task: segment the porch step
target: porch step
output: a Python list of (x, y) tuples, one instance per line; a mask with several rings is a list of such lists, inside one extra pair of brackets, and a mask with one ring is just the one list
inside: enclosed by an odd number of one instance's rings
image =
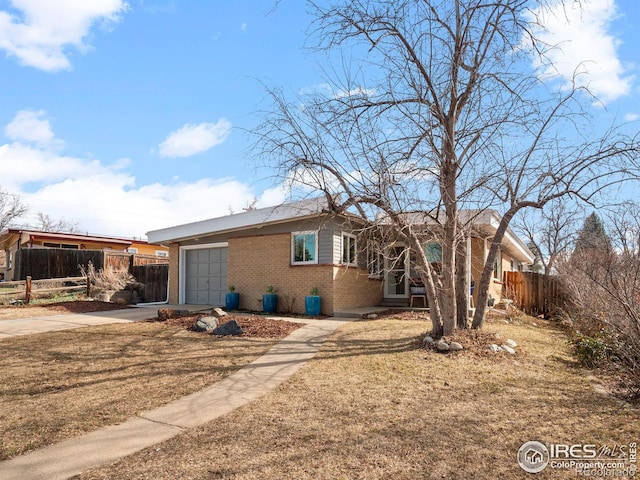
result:
[(380, 304), (384, 307), (408, 307), (409, 305), (409, 300), (407, 299), (383, 299), (382, 303)]

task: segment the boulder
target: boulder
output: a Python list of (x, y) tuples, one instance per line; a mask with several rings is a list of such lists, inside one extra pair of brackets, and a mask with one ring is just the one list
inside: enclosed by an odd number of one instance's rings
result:
[(449, 350), (452, 351), (459, 351), (464, 349), (463, 345), (457, 342), (451, 342), (449, 345)]
[(495, 344), (490, 344), (488, 347), (492, 352), (497, 353), (501, 351), (502, 350), (501, 347)]
[(436, 345), (436, 349), (443, 352), (451, 350), (450, 349), (450, 347), (448, 343), (441, 339), (441, 340), (438, 341)]
[(213, 335), (221, 335), (225, 336), (230, 335), (242, 335), (243, 331), (239, 324), (238, 324), (236, 320), (231, 320), (216, 327), (211, 333)]
[(207, 332), (211, 332), (218, 326), (218, 322), (217, 318), (209, 316), (205, 316), (198, 319), (193, 326), (193, 330), (200, 332), (206, 331)]
[(433, 337), (429, 336), (425, 336), (423, 340), (423, 345), (428, 345), (433, 343), (434, 341)]
[(512, 347), (503, 344), (502, 346), (501, 344), (501, 349), (509, 353), (510, 354), (515, 355), (516, 352), (515, 351)]
[(378, 315), (374, 313), (372, 313), (367, 315), (367, 319), (369, 319), (374, 320), (378, 318)]
[(223, 310), (222, 308), (217, 307), (212, 309), (212, 315), (217, 318), (228, 316), (228, 313)]
[(512, 348), (516, 348), (517, 347), (517, 343), (513, 340), (511, 339), (507, 339), (504, 344)]

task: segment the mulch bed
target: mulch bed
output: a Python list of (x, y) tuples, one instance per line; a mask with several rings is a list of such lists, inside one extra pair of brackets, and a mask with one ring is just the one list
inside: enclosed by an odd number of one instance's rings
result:
[[(228, 315), (219, 320), (220, 324), (233, 320), (236, 320), (241, 327), (244, 333), (238, 336), (244, 337), (267, 338), (283, 338), (304, 325), (302, 323), (292, 322), (281, 320), (270, 319), (257, 315), (246, 316), (242, 315)], [(197, 332), (193, 330), (193, 325), (204, 314), (198, 314), (166, 319), (163, 323), (169, 326), (177, 326), (182, 327), (199, 335), (208, 335), (208, 332)], [(150, 321), (159, 322), (159, 319), (151, 319)]]

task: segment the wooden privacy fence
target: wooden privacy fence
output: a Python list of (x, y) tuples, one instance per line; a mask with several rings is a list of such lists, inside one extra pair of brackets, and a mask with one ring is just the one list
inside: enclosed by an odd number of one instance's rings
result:
[(126, 252), (110, 251), (104, 251), (104, 263), (105, 267), (112, 267), (116, 269), (127, 269), (133, 273), (132, 269), (137, 266), (163, 264), (168, 264), (168, 257), (163, 257), (152, 255), (138, 254), (134, 254)]
[(15, 282), (4, 282), (0, 284), (7, 293), (14, 288), (22, 288), (21, 293), (28, 278), (33, 282), (41, 280), (48, 282), (63, 280), (80, 275), (80, 266), (87, 266), (90, 261), (97, 271), (109, 267), (119, 270), (126, 270), (132, 274), (138, 282), (144, 285), (141, 302), (159, 302), (167, 299), (168, 264), (168, 257), (163, 257), (114, 251), (59, 249), (55, 248), (39, 249), (19, 249), (15, 257)]
[(80, 275), (80, 270), (79, 265), (86, 265), (90, 262), (93, 264), (96, 270), (102, 269), (104, 265), (105, 253), (101, 250), (48, 249), (28, 248), (30, 249), (21, 249), (16, 252), (15, 259), (15, 272), (13, 276), (13, 280), (18, 281), (24, 281), (30, 276), (33, 280), (57, 278), (74, 277)]
[(535, 315), (542, 315), (547, 316), (552, 313), (555, 307), (561, 307), (565, 304), (567, 299), (559, 277), (551, 275), (547, 275), (530, 272), (504, 272), (503, 297), (513, 301), (515, 306), (528, 314)]
[(148, 264), (146, 265), (139, 265), (132, 267), (131, 273), (136, 279), (136, 281), (144, 285), (142, 301), (146, 303), (157, 302), (161, 302), (167, 300), (168, 290), (168, 278), (169, 264)]
[(168, 257), (160, 257), (152, 255), (135, 254), (126, 252), (95, 250), (80, 250), (56, 248), (49, 248), (43, 249), (31, 248), (18, 250), (15, 257), (15, 273), (12, 280), (25, 280), (30, 275), (33, 280), (42, 279), (72, 277), (80, 274), (80, 265), (87, 266), (90, 261), (96, 270), (111, 267), (117, 270), (127, 270), (133, 273), (132, 267), (151, 264), (168, 264)]
[(33, 295), (44, 293), (63, 292), (84, 291), (88, 297), (91, 293), (91, 284), (86, 277), (72, 277), (49, 279), (33, 280), (29, 275), (26, 280), (18, 281), (4, 282), (0, 283), (0, 296), (16, 296), (15, 300), (24, 300), (25, 305), (29, 303)]

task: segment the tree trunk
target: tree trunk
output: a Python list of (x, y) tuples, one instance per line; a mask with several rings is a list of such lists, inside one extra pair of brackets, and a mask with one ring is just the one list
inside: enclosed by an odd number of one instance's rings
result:
[(441, 338), (444, 334), (444, 327), (440, 305), (437, 292), (436, 275), (426, 257), (419, 238), (412, 232), (409, 237), (409, 241), (411, 248), (415, 254), (417, 266), (426, 291), (426, 295), (428, 300), (430, 315), (432, 322), (432, 328), (431, 335), (435, 338)]
[(441, 309), (443, 325), (443, 335), (449, 335), (454, 332), (456, 324), (456, 295), (455, 282), (456, 278), (455, 271), (455, 253), (456, 221), (447, 221), (444, 227), (445, 233), (442, 248), (442, 284), (439, 294), (439, 299), (441, 303)]
[(468, 296), (470, 289), (467, 272), (467, 260), (468, 260), (466, 248), (467, 246), (465, 237), (458, 244), (456, 256), (456, 293), (457, 327), (464, 329), (468, 328), (468, 315), (469, 303)]
[(511, 209), (505, 213), (501, 220), (497, 230), (492, 240), (490, 249), (485, 263), (480, 281), (476, 286), (478, 293), (476, 309), (473, 319), (472, 328), (477, 329), (482, 328), (485, 318), (487, 308), (488, 292), (493, 276), (493, 265), (498, 253), (500, 246), (509, 224), (512, 218), (515, 214), (517, 210)]

